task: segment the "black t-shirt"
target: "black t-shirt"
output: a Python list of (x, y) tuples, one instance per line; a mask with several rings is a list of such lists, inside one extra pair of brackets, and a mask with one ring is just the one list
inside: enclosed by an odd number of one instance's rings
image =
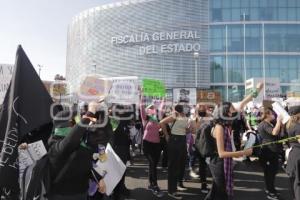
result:
[[(277, 141), (279, 138), (279, 136), (276, 136), (272, 135), (272, 130), (273, 132), (274, 126), (272, 124), (265, 121), (262, 121), (258, 126), (258, 132), (260, 135), (262, 139), (262, 143), (265, 143)], [(264, 147), (265, 148), (267, 148), (274, 152), (278, 152), (280, 149), (280, 145), (276, 144), (272, 144)]]
[[(287, 130), (288, 136), (290, 137), (294, 137), (298, 135), (300, 135), (300, 123), (298, 123), (288, 129)], [(300, 147), (300, 144), (296, 141), (292, 142), (290, 142), (291, 146), (293, 146), (297, 145), (297, 147)]]

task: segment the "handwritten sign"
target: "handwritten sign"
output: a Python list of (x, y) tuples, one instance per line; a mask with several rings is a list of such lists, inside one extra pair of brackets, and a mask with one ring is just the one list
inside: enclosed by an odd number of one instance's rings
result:
[(133, 76), (131, 77), (113, 77), (108, 79), (112, 82), (111, 88), (108, 93), (108, 100), (110, 103), (123, 104), (127, 105), (130, 104), (136, 104), (139, 102), (138, 83), (138, 77)]
[(165, 85), (164, 84), (162, 81), (151, 79), (143, 79), (143, 92), (144, 96), (159, 97), (165, 97), (166, 93)]
[(28, 144), (28, 148), (26, 149), (19, 149), (19, 169), (20, 175), (22, 175), (26, 167), (30, 166), (31, 165), (36, 161), (42, 158), (47, 152), (44, 145), (42, 141), (41, 140), (34, 143)]
[[(254, 100), (253, 100), (255, 104), (260, 103), (264, 100), (263, 99), (271, 100), (273, 98), (280, 97), (281, 93), (280, 80), (277, 78), (266, 78), (265, 84), (264, 88), (265, 87)], [(264, 82), (263, 78), (253, 78), (246, 81), (246, 92), (248, 95), (251, 91), (251, 89), (255, 88), (258, 82)], [(264, 89), (266, 96), (264, 97)]]

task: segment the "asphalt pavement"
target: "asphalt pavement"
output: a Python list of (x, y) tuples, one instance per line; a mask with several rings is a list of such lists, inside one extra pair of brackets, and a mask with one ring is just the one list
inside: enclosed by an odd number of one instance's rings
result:
[[(161, 189), (165, 194), (165, 196), (161, 198), (154, 196), (151, 191), (147, 190), (148, 184), (148, 167), (147, 162), (143, 156), (139, 155), (134, 158), (133, 164), (127, 168), (126, 180), (126, 184), (127, 188), (131, 190), (130, 197), (124, 199), (129, 200), (151, 200), (156, 199), (165, 200), (169, 200), (173, 199), (167, 196), (167, 170), (160, 167), (158, 169), (158, 183)], [(264, 179), (261, 167), (259, 165), (258, 161), (247, 162), (247, 163), (237, 161), (234, 172), (234, 200), (263, 200), (267, 199), (264, 190)], [(202, 200), (205, 198), (205, 194), (202, 194), (200, 190), (200, 184), (199, 179), (190, 179), (188, 175), (188, 171), (186, 171), (185, 181), (184, 184), (187, 188), (187, 190), (180, 193), (185, 200)], [(277, 176), (275, 185), (280, 194), (281, 200), (292, 200), (291, 193), (289, 189), (289, 181), (287, 176), (281, 168)], [(209, 177), (209, 188), (211, 181), (211, 177)]]

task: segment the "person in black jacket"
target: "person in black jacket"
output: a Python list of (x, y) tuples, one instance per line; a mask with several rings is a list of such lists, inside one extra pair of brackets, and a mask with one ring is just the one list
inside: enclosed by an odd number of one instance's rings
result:
[[(87, 137), (87, 133), (89, 132), (90, 125), (96, 122), (97, 120), (94, 115), (95, 113), (95, 109), (91, 109), (90, 115), (83, 116), (80, 123), (75, 125), (74, 114), (72, 111), (61, 111), (55, 116), (54, 123), (55, 128), (54, 133), (49, 140), (49, 156), (51, 167), (51, 176), (53, 181), (49, 195), (49, 200), (85, 200), (87, 197), (87, 193), (90, 176), (91, 178), (92, 162), (92, 147), (95, 143), (92, 139)], [(98, 184), (99, 189), (101, 192), (105, 192), (105, 185), (100, 176)]]
[[(118, 120), (118, 124), (115, 130), (114, 131), (113, 144), (113, 148), (116, 153), (120, 158), (125, 165), (130, 159), (130, 130), (128, 126), (130, 125), (130, 122), (134, 117), (133, 111), (130, 112), (131, 109), (123, 105), (116, 105), (112, 108), (113, 110), (113, 116), (111, 116), (117, 120)], [(122, 195), (126, 197), (130, 196), (130, 191), (126, 188), (125, 183), (125, 181), (126, 171), (119, 183), (114, 190), (114, 192), (113, 199), (116, 200), (120, 199)]]

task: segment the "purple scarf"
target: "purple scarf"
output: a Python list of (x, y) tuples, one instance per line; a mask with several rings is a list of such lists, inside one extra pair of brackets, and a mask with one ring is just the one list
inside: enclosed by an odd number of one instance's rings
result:
[[(224, 158), (224, 171), (226, 187), (227, 194), (230, 200), (233, 196), (233, 159), (231, 158)], [(232, 148), (231, 137), (231, 132), (229, 128), (227, 127), (225, 127), (224, 135), (224, 139), (225, 151), (230, 152), (234, 151), (233, 150)]]

